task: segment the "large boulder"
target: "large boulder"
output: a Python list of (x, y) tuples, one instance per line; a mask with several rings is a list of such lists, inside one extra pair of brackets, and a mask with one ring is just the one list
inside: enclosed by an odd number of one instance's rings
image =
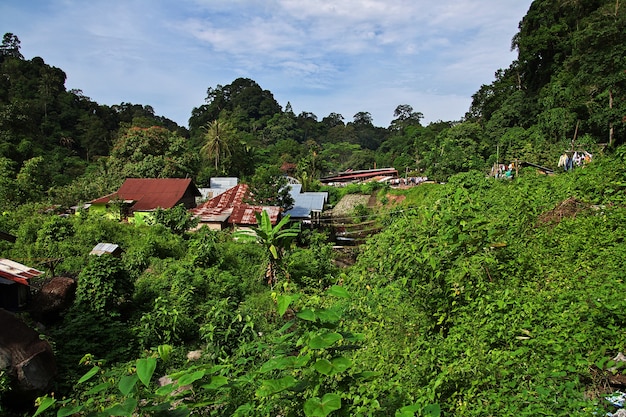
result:
[(60, 316), (60, 314), (71, 306), (75, 296), (76, 286), (76, 282), (74, 279), (65, 277), (54, 277), (42, 287), (40, 291), (35, 295), (31, 301), (29, 311), (31, 315), (35, 320), (48, 324), (57, 320)]
[(13, 382), (11, 393), (11, 398), (17, 402), (32, 401), (35, 397), (44, 393), (50, 388), (57, 371), (55, 359), (52, 348), (48, 342), (40, 338), (38, 332), (31, 328), (14, 314), (0, 308), (0, 369), (6, 370), (12, 378)]

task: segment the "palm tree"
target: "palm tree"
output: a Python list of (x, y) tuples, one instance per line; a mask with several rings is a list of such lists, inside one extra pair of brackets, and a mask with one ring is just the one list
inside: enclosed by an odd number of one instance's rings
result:
[(230, 145), (235, 132), (235, 131), (230, 122), (224, 120), (216, 119), (208, 124), (204, 136), (205, 144), (200, 150), (210, 158), (214, 160), (216, 172), (219, 168), (219, 163), (225, 156), (230, 155)]

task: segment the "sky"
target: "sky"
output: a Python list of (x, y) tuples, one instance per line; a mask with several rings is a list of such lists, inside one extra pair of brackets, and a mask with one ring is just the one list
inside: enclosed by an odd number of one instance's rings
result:
[(320, 120), (332, 113), (341, 114), (348, 123), (357, 112), (370, 112), (374, 126), (388, 127), (398, 105), (407, 104), (424, 115), (423, 123), (460, 120), (469, 109), (472, 95), (484, 84), (491, 84), (496, 70), (508, 67), (517, 55), (511, 48), (511, 41), (532, 0), (89, 0), (3, 0), (0, 4), (0, 35), (10, 32), (19, 38), (24, 59), (40, 57), (49, 65), (62, 69), (67, 74), (66, 89), (78, 89), (98, 104), (112, 105), (126, 103), (151, 105), (156, 115), (168, 117), (186, 128), (193, 109), (206, 103), (207, 89), (230, 84), (239, 77), (250, 78), (269, 91), (283, 108), (290, 103), (295, 113), (312, 112)]

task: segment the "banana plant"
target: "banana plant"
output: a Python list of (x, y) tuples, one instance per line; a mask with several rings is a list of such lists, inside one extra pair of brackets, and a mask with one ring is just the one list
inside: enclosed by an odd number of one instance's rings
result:
[(289, 225), (290, 221), (290, 215), (284, 217), (273, 227), (268, 213), (265, 210), (260, 213), (256, 213), (257, 223), (258, 226), (250, 229), (236, 232), (235, 237), (241, 240), (254, 240), (264, 246), (267, 250), (268, 264), (265, 276), (269, 285), (272, 286), (277, 282), (277, 271), (281, 268), (282, 259), (285, 249), (289, 247), (294, 239), (300, 234), (300, 228), (297, 226)]

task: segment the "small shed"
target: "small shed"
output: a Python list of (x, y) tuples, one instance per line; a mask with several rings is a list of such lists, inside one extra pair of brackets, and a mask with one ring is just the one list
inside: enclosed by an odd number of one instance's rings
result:
[(30, 294), (29, 288), (30, 284), (29, 280), (43, 274), (43, 272), (29, 267), (11, 260), (0, 258), (0, 307), (14, 311), (24, 306), (28, 301)]
[(290, 215), (291, 219), (295, 221), (300, 221), (305, 223), (318, 224), (320, 220), (324, 207), (328, 200), (328, 192), (301, 192), (302, 187), (301, 184), (291, 184), (290, 194), (294, 201), (293, 207), (289, 210), (285, 212), (285, 215)]
[(107, 243), (99, 243), (91, 250), (90, 255), (100, 256), (104, 254), (109, 254), (116, 257), (120, 257), (124, 251), (117, 244)]

